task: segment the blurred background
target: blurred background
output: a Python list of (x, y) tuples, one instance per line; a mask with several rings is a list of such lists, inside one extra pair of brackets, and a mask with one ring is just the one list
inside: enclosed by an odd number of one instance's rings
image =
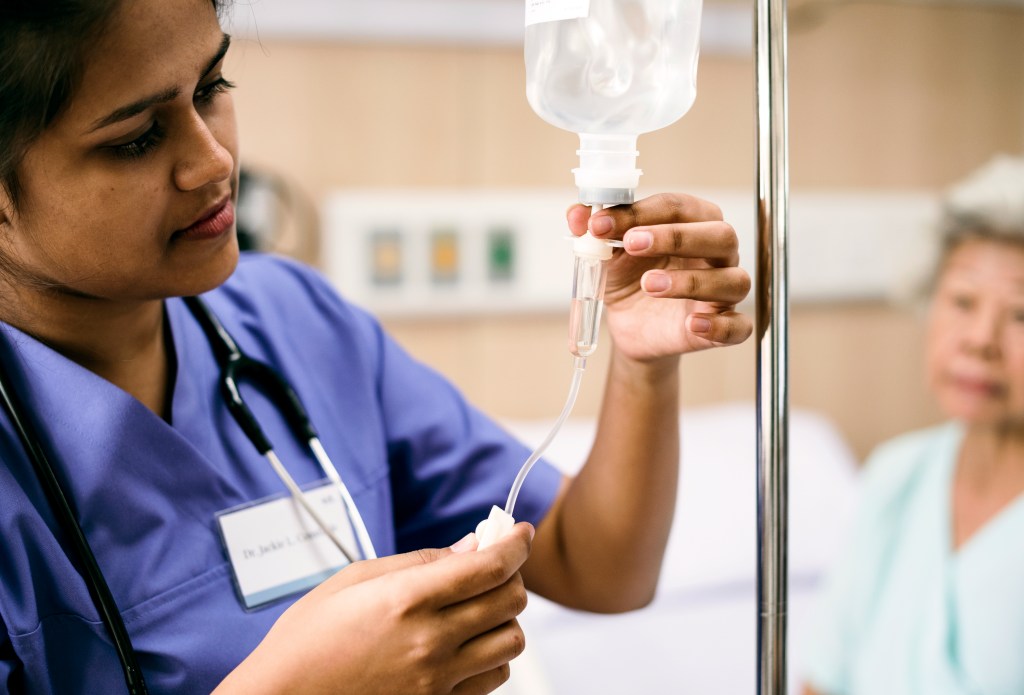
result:
[[(523, 0), (238, 0), (226, 22), (235, 39), (225, 75), (234, 82), (245, 172), (238, 222), (249, 244), (289, 254), (321, 268), (348, 298), (370, 309), (411, 353), (448, 376), (474, 403), (535, 444), (563, 406), (571, 364), (565, 345), (571, 272), (563, 211), (576, 199), (570, 169), (576, 165), (577, 137), (540, 121), (527, 104), (522, 53)], [(791, 235), (790, 296), (791, 507), (790, 604), (791, 681), (797, 692), (818, 581), (831, 562), (854, 500), (856, 467), (876, 444), (896, 434), (939, 421), (923, 386), (921, 304), (914, 293), (930, 260), (934, 224), (942, 191), (998, 153), (1024, 153), (1024, 0), (789, 1)], [(525, 618), (531, 646), (512, 672), (517, 693), (754, 692), (754, 435), (755, 341), (738, 346), (683, 358), (684, 460), (680, 505), (658, 599), (647, 611), (614, 618), (574, 615), (534, 600)], [(678, 123), (639, 139), (642, 194), (678, 189), (715, 200), (741, 236), (742, 265), (754, 275), (754, 3), (705, 0), (696, 104)], [(553, 459), (571, 471), (587, 452), (609, 352), (607, 342), (592, 359), (572, 421), (550, 450)]]
[[(559, 411), (570, 363), (564, 344), (569, 273), (562, 211), (575, 199), (570, 170), (576, 163), (577, 138), (540, 120), (525, 102), (522, 51), (522, 0), (245, 0), (235, 3), (228, 27), (237, 36), (226, 74), (235, 81), (243, 164), (253, 176), (250, 228), (284, 250), (325, 270), (354, 299), (374, 310), (406, 348), (450, 377), (478, 405), (498, 417), (552, 417)], [(791, 397), (793, 405), (819, 410), (833, 418), (860, 457), (883, 438), (936, 419), (921, 384), (918, 308), (901, 300), (927, 249), (912, 242), (925, 235), (940, 190), (998, 153), (1024, 151), (1024, 3), (968, 1), (869, 2), (794, 0), (789, 4), (790, 132), (792, 219)], [(708, 0), (705, 6), (696, 104), (677, 124), (639, 139), (642, 194), (672, 189), (700, 193), (720, 203), (745, 240), (743, 266), (753, 272), (754, 140), (753, 4)], [(754, 341), (684, 359), (683, 403), (693, 405), (754, 397)], [(604, 369), (590, 369), (576, 413), (595, 413)], [(505, 282), (490, 288), (470, 280), (495, 261)], [(402, 236), (434, 235), (432, 248), (401, 248)], [(489, 234), (484, 258), (468, 253)], [(417, 277), (416, 264), (436, 268)]]

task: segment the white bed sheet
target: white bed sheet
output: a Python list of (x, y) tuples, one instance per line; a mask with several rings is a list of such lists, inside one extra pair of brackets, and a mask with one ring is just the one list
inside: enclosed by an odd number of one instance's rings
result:
[[(527, 652), (513, 663), (512, 679), (498, 691), (504, 695), (598, 695), (678, 693), (744, 695), (756, 693), (756, 486), (755, 409), (752, 403), (735, 403), (681, 412), (682, 446), (679, 499), (656, 599), (646, 609), (612, 617), (570, 611), (534, 595), (520, 620), (527, 637)], [(815, 413), (791, 409), (789, 423), (789, 582), (788, 653), (790, 692), (797, 692), (820, 581), (840, 551), (857, 496), (856, 458), (832, 423)], [(588, 453), (595, 428), (594, 421), (569, 420), (545, 456), (569, 474), (578, 469)], [(552, 422), (508, 421), (505, 426), (530, 446), (542, 441)]]

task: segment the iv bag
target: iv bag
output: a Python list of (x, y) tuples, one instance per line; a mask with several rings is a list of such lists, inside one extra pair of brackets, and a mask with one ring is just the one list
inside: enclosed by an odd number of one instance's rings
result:
[[(666, 127), (684, 115), (694, 103), (699, 48), (701, 0), (526, 0), (525, 62), (527, 99), (535, 112), (548, 123), (581, 135), (581, 169), (576, 171), (582, 202), (607, 203), (630, 202), (640, 171), (635, 169), (636, 135)], [(612, 191), (591, 194), (610, 199), (584, 199), (584, 189), (629, 189), (629, 200), (617, 199)], [(623, 190), (617, 191), (620, 198), (628, 194)], [(586, 153), (595, 153), (588, 162)]]

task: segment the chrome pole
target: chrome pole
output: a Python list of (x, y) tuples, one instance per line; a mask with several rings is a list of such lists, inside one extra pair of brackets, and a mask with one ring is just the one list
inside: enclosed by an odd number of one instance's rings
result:
[(786, 689), (788, 434), (788, 314), (787, 273), (788, 200), (786, 0), (757, 0), (756, 52), (758, 219), (756, 298), (757, 351), (758, 545), (758, 695), (785, 695)]

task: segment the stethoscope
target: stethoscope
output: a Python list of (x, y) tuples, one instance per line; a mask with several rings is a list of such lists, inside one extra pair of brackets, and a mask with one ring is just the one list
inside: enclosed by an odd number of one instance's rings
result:
[[(188, 297), (183, 299), (205, 333), (220, 369), (220, 387), (230, 413), (259, 453), (265, 457), (294, 498), (333, 542), (348, 561), (353, 562), (359, 557), (370, 559), (377, 556), (362, 518), (348, 490), (323, 447), (297, 394), (278, 372), (268, 365), (245, 355), (204, 301), (197, 297)], [(140, 695), (148, 693), (135, 651), (111, 592), (79, 523), (71, 501), (67, 497), (42, 447), (38, 436), (0, 364), (0, 398), (27, 453), (49, 504), (62, 530), (70, 540), (81, 561), (90, 594), (117, 652), (129, 694)], [(259, 423), (243, 399), (239, 385), (239, 380), (245, 380), (260, 388), (285, 419), (294, 435), (305, 442), (332, 485), (338, 490), (359, 546), (358, 554), (347, 548), (323, 518), (307, 501), (302, 491), (281, 463)]]

